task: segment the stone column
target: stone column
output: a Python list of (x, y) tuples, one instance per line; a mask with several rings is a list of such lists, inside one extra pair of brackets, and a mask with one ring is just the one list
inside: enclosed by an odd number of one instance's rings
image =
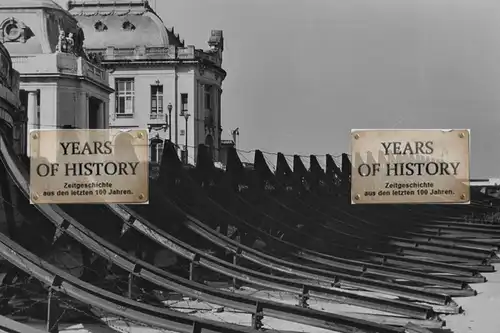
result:
[(106, 128), (104, 120), (105, 116), (104, 111), (104, 102), (102, 101), (99, 102), (98, 113), (98, 128), (102, 129)]
[(29, 134), (32, 129), (37, 129), (39, 126), (39, 119), (37, 119), (37, 90), (28, 91), (27, 120), (27, 142), (26, 146), (27, 150), (27, 156), (31, 156), (30, 149), (31, 149), (30, 145), (30, 141)]
[(89, 94), (83, 91), (80, 95), (80, 109), (77, 113), (77, 122), (74, 126), (81, 128), (88, 128), (89, 118)]
[(101, 114), (100, 116), (102, 120), (102, 128), (109, 128), (109, 120), (107, 112), (106, 103), (107, 102), (102, 101), (100, 105), (100, 110)]
[(220, 154), (221, 144), (222, 134), (220, 130), (222, 126), (221, 115), (221, 104), (222, 90), (219, 86), (217, 89), (217, 100), (216, 121), (216, 127), (215, 131), (216, 139), (216, 157), (219, 162), (220, 160)]

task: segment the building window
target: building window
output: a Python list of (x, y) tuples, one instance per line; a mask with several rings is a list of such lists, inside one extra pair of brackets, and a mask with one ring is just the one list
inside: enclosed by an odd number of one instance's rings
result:
[(163, 152), (163, 144), (160, 140), (159, 142), (155, 142), (151, 143), (150, 148), (150, 161), (153, 163), (161, 163), (162, 154)]
[(161, 85), (152, 85), (151, 88), (151, 116), (160, 114), (158, 113), (163, 113), (163, 86)]
[(211, 91), (211, 86), (209, 85), (205, 85), (205, 99), (204, 97), (205, 105), (205, 109), (212, 109)]
[(181, 113), (189, 112), (188, 111), (188, 94), (186, 93), (182, 93), (181, 96)]
[(97, 21), (94, 25), (94, 29), (99, 32), (102, 32), (108, 30), (107, 26), (101, 21)]
[(157, 143), (157, 163), (161, 163), (163, 150), (163, 143), (159, 143), (158, 145)]
[(129, 21), (124, 21), (122, 25), (122, 29), (128, 31), (132, 31), (136, 29), (135, 25), (133, 24)]
[(117, 117), (132, 117), (134, 113), (135, 95), (135, 88), (134, 79), (116, 79), (115, 85), (116, 103), (116, 113)]

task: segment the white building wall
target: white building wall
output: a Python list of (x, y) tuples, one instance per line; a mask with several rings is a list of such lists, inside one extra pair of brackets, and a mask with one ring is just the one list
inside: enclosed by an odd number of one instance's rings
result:
[[(114, 89), (117, 79), (134, 79), (134, 112), (133, 117), (120, 117), (116, 112), (116, 98), (115, 93), (110, 95), (109, 112), (110, 116), (109, 121), (110, 127), (123, 128), (148, 128), (148, 125), (160, 124), (164, 123), (150, 119), (151, 105), (151, 87), (158, 84), (163, 86), (163, 113), (168, 121), (168, 111), (167, 106), (169, 102), (172, 104), (171, 121), (170, 127), (166, 129), (152, 126), (150, 133), (150, 139), (157, 136), (162, 140), (169, 139), (169, 131), (172, 131), (171, 137), (173, 142), (178, 144), (180, 149), (184, 149), (186, 137), (186, 120), (181, 114), (181, 94), (188, 94), (188, 104), (187, 109), (190, 116), (187, 124), (188, 152), (189, 162), (194, 164), (197, 145), (205, 143), (205, 126), (204, 91), (198, 87), (201, 82), (219, 87), (218, 82), (205, 76), (201, 78), (197, 75), (194, 68), (179, 67), (176, 71), (171, 65), (167, 68), (118, 68), (110, 74), (109, 83)], [(212, 99), (215, 104), (220, 103), (214, 92)], [(214, 113), (215, 118), (218, 113)]]

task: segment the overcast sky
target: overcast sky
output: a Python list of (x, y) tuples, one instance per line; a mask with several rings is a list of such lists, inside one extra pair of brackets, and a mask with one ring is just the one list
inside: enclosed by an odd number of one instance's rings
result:
[(167, 26), (173, 26), (188, 43), (204, 49), (211, 29), (223, 29), (225, 38), (224, 67), (228, 74), (223, 86), (223, 126), (227, 139), (232, 128), (240, 127), (239, 148), (248, 150), (259, 148), (265, 151), (306, 154), (338, 154), (349, 150), (349, 132), (351, 128), (470, 128), (472, 132), (472, 177), (500, 177), (500, 132), (496, 129), (500, 122), (500, 0), (227, 0), (157, 0), (157, 10)]

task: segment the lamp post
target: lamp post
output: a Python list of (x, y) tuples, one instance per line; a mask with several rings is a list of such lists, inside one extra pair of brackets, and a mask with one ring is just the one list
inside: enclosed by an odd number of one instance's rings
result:
[(188, 161), (188, 120), (190, 116), (191, 115), (187, 112), (184, 112), (183, 115), (185, 119), (185, 162), (187, 165)]
[(171, 117), (172, 107), (173, 109), (171, 102), (169, 102), (167, 107), (168, 111), (168, 117), (169, 135), (169, 141), (173, 140), (172, 139), (172, 128)]

